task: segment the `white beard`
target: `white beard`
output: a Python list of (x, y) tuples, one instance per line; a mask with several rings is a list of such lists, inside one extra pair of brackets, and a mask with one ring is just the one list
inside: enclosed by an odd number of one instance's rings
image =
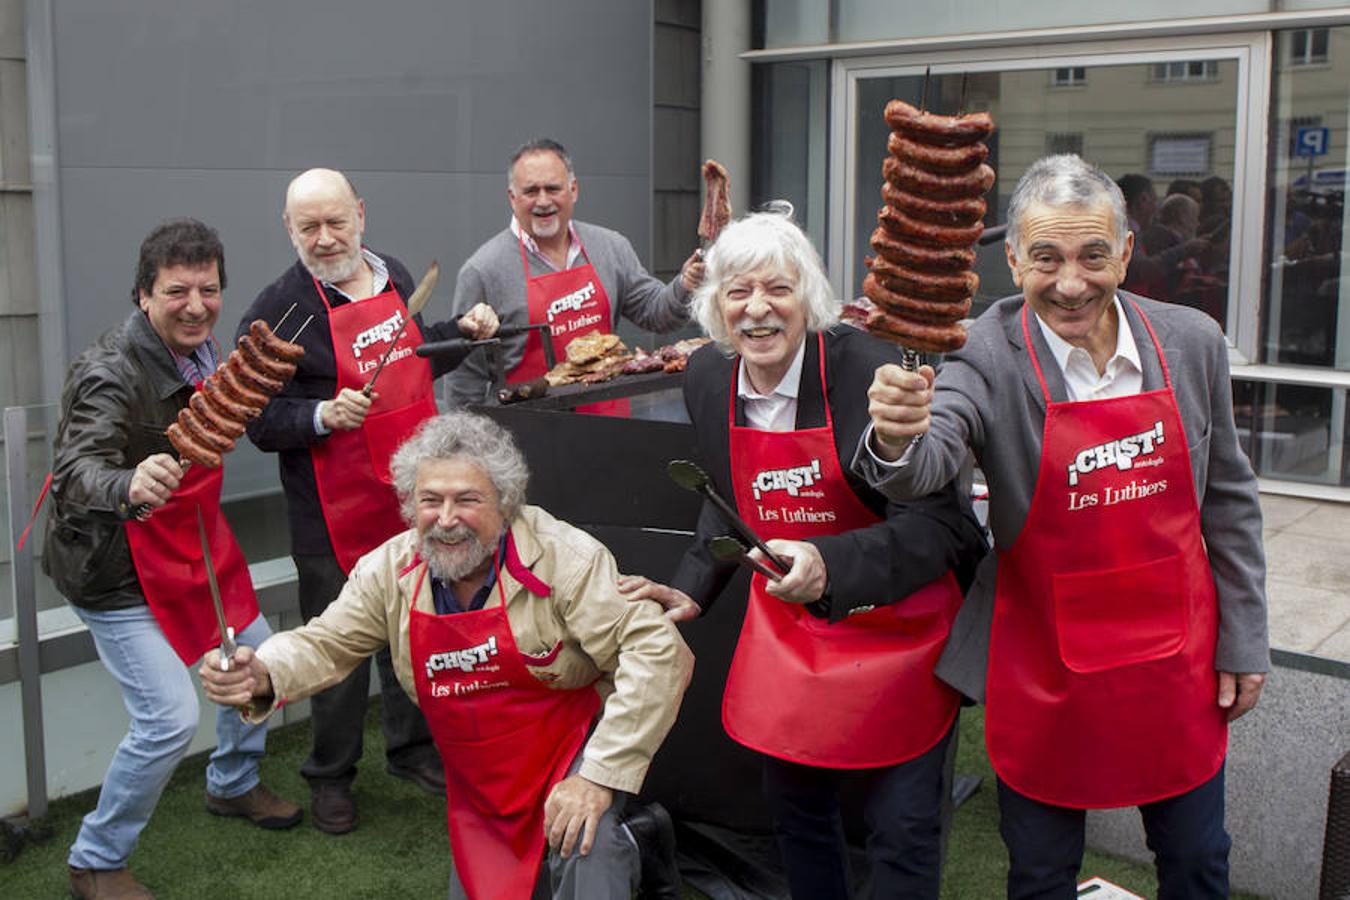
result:
[(311, 257), (298, 247), (296, 248), (302, 262), (314, 277), (321, 282), (329, 284), (340, 284), (355, 276), (363, 262), (363, 258), (358, 237), (352, 252), (348, 255), (328, 260), (322, 260)]
[(432, 575), (443, 582), (450, 583), (461, 581), (478, 570), (484, 562), (490, 560), (496, 551), (496, 542), (485, 544), (479, 541), (475, 532), (467, 526), (461, 525), (451, 529), (432, 527), (419, 538), (419, 553), (427, 563)]

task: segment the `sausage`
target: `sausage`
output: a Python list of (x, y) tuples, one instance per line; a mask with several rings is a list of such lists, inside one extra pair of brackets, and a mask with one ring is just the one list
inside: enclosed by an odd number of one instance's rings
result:
[(943, 273), (927, 273), (915, 270), (882, 259), (871, 262), (871, 274), (886, 287), (912, 296), (935, 301), (957, 301), (968, 299), (977, 291), (980, 280), (978, 275), (972, 271)]
[(871, 245), (882, 258), (921, 271), (943, 272), (964, 271), (973, 267), (976, 259), (975, 251), (967, 247), (946, 247), (936, 248), (910, 242), (894, 237), (878, 226), (871, 236)]
[(220, 454), (203, 447), (184, 433), (178, 423), (174, 422), (169, 425), (166, 430), (167, 435), (180, 457), (190, 462), (209, 468), (219, 468), (223, 462), (223, 458)]
[(177, 423), (183, 431), (201, 446), (223, 455), (233, 449), (236, 441), (214, 431), (197, 418), (190, 408), (181, 409), (177, 418)]
[(864, 295), (880, 308), (891, 314), (905, 319), (936, 324), (949, 324), (959, 321), (968, 315), (972, 305), (972, 298), (968, 296), (958, 301), (924, 299), (888, 287), (879, 281), (873, 273), (865, 277), (862, 288)]
[(253, 368), (283, 382), (290, 379), (295, 374), (296, 364), (275, 358), (264, 353), (259, 344), (248, 332), (239, 336), (238, 347), (246, 362)]
[(960, 349), (965, 344), (966, 334), (964, 327), (958, 324), (933, 324), (911, 321), (877, 309), (868, 314), (865, 325), (870, 333), (912, 349), (930, 353), (944, 353)]
[(945, 226), (962, 226), (971, 225), (982, 220), (987, 210), (987, 204), (983, 197), (978, 197), (943, 200), (930, 199), (897, 188), (888, 181), (883, 181), (882, 196), (885, 203), (889, 206), (919, 220)]
[(922, 111), (903, 101), (895, 99), (887, 103), (883, 114), (890, 128), (922, 143), (950, 147), (963, 146), (987, 139), (993, 130), (993, 122), (988, 112), (980, 112), (957, 116), (946, 116)]
[(304, 348), (297, 344), (283, 340), (274, 334), (266, 322), (261, 319), (256, 319), (250, 325), (250, 333), (259, 343), (263, 352), (275, 358), (292, 363), (296, 362), (304, 356)]
[(958, 175), (952, 174), (933, 174), (891, 156), (887, 156), (883, 163), (883, 174), (886, 180), (902, 190), (932, 199), (950, 199), (979, 197), (991, 188), (995, 179), (994, 170), (985, 163), (970, 172)]
[(189, 406), (193, 412), (202, 422), (213, 430), (222, 434), (232, 439), (236, 439), (244, 434), (245, 426), (242, 420), (238, 420), (214, 408), (203, 391), (197, 391), (192, 394), (189, 400)]
[(907, 239), (931, 246), (943, 247), (948, 246), (963, 246), (968, 247), (974, 244), (983, 233), (983, 225), (978, 223), (966, 226), (944, 226), (918, 220), (888, 206), (884, 206), (878, 213), (878, 218), (882, 228), (893, 236)]
[(223, 416), (239, 422), (244, 422), (260, 414), (261, 409), (253, 407), (234, 398), (221, 383), (219, 374), (213, 374), (203, 381), (202, 390), (211, 406)]
[(989, 147), (982, 142), (956, 147), (935, 146), (914, 140), (898, 132), (892, 132), (888, 139), (888, 150), (901, 160), (926, 171), (938, 174), (964, 174), (989, 159)]
[(260, 412), (270, 399), (268, 395), (257, 390), (240, 381), (230, 366), (226, 365), (219, 368), (213, 376), (219, 379), (220, 384), (233, 399), (257, 410), (250, 414), (250, 418)]
[(235, 352), (230, 354), (226, 361), (226, 365), (242, 383), (259, 391), (269, 398), (281, 390), (284, 385), (283, 381), (272, 377), (263, 372), (257, 370), (248, 363), (241, 352)]

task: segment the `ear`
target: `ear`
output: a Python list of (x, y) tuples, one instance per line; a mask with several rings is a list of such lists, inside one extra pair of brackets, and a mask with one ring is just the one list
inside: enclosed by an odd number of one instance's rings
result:
[(577, 180), (575, 177), (571, 177), (570, 182), (570, 190), (572, 201), (575, 203), (579, 195), (579, 185)]
[(139, 290), (139, 306), (142, 311), (148, 313), (150, 308), (151, 298), (144, 290)]
[(1134, 240), (1134, 231), (1127, 231), (1121, 257), (1122, 263), (1122, 267), (1127, 267), (1131, 258)]
[(364, 219), (365, 213), (364, 204), (364, 200), (360, 198), (357, 198), (356, 205), (356, 214), (358, 229), (363, 235), (365, 228)]
[(1004, 243), (1007, 262), (1015, 285), (1019, 288), (1022, 286), (1022, 277), (1017, 262), (1016, 252), (1010, 243), (1006, 242)]

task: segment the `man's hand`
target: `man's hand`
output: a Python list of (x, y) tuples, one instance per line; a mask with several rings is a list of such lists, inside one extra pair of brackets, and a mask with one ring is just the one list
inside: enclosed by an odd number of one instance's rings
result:
[(578, 775), (572, 775), (556, 785), (550, 793), (544, 805), (544, 830), (549, 847), (560, 852), (564, 858), (569, 857), (575, 847), (583, 857), (588, 855), (593, 845), (599, 820), (612, 803), (613, 795), (611, 790), (596, 784)]
[(320, 405), (320, 418), (325, 427), (332, 431), (345, 431), (360, 428), (378, 394), (366, 397), (359, 391), (344, 387), (335, 399), (322, 401)]
[(874, 427), (871, 448), (880, 458), (892, 462), (899, 459), (914, 438), (927, 432), (930, 424), (930, 411), (934, 370), (926, 365), (920, 367), (917, 372), (909, 372), (894, 364), (887, 364), (877, 369), (873, 382), (868, 391), (869, 405), (868, 409)]
[(1257, 705), (1265, 679), (1264, 673), (1235, 673), (1219, 671), (1218, 676), (1218, 693), (1217, 702), (1220, 707), (1227, 710), (1227, 721), (1231, 722), (1239, 718)]
[(228, 671), (221, 670), (220, 649), (212, 649), (207, 652), (199, 669), (199, 674), (208, 699), (223, 706), (236, 707), (246, 706), (255, 697), (268, 696), (274, 693), (267, 667), (255, 654), (253, 648), (241, 645), (236, 650)]
[(702, 283), (705, 276), (705, 266), (701, 250), (696, 249), (682, 264), (680, 278), (682, 287), (688, 292), (694, 292)]
[(658, 603), (665, 611), (665, 617), (676, 623), (696, 618), (700, 613), (700, 607), (684, 592), (650, 580), (642, 576), (620, 575), (617, 584), (619, 592), (629, 601), (649, 600)]
[(134, 507), (144, 505), (152, 509), (164, 506), (178, 487), (184, 475), (183, 468), (175, 458), (167, 454), (157, 453), (145, 458), (135, 469), (128, 489), (128, 503)]
[[(778, 557), (789, 562), (790, 568), (778, 582), (770, 580), (766, 583), (768, 593), (789, 603), (806, 604), (819, 600), (824, 593), (829, 580), (825, 564), (817, 547), (810, 543), (777, 539), (771, 539), (765, 543)], [(772, 569), (777, 567), (756, 546), (747, 555)]]
[(457, 325), (461, 333), (472, 340), (484, 340), (495, 335), (499, 326), (499, 319), (494, 309), (485, 303), (480, 302), (473, 307), (458, 319)]

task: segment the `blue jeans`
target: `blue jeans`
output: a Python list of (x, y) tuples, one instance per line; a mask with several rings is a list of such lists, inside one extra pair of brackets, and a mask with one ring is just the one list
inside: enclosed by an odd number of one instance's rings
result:
[[(167, 783), (192, 741), (200, 716), (193, 672), (175, 654), (147, 606), (101, 612), (73, 607), (92, 635), (101, 661), (121, 686), (124, 703), (131, 720), (129, 730), (114, 752), (100, 792), (97, 807), (86, 816), (68, 858), (71, 867), (114, 870), (125, 866)], [(264, 751), (266, 727), (246, 725), (236, 710), (220, 707), (216, 715), (218, 744), (207, 765), (207, 792), (226, 799), (249, 792), (258, 782), (258, 761)], [(240, 643), (254, 648), (273, 633), (261, 614), (235, 638)]]

